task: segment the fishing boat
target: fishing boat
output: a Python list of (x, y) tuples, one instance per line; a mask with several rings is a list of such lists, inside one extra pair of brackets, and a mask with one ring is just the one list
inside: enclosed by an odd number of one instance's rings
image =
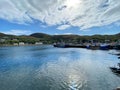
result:
[(103, 44), (101, 45), (100, 46), (100, 50), (109, 50), (110, 49), (110, 45), (108, 44)]
[(52, 45), (55, 47), (65, 48), (67, 46), (64, 44), (60, 43), (56, 43)]
[(120, 45), (116, 45), (115, 48), (116, 50), (120, 50)]
[(53, 45), (54, 47), (63, 48), (86, 48), (86, 46), (85, 45), (77, 44), (64, 43), (54, 43)]
[(116, 50), (120, 50), (120, 41), (119, 39), (116, 43), (115, 48)]
[(87, 49), (98, 50), (99, 48), (99, 46), (93, 45), (87, 45), (86, 47)]

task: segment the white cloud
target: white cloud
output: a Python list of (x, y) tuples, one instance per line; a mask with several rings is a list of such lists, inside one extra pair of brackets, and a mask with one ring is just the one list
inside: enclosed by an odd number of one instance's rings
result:
[(33, 22), (34, 21), (30, 18), (36, 19), (42, 22), (47, 24), (49, 26), (58, 25), (58, 29), (65, 29), (69, 26), (66, 26), (66, 24), (72, 26), (78, 27), (81, 29), (88, 29), (92, 27), (107, 25), (116, 22), (120, 20), (120, 1), (118, 0), (0, 0), (0, 18), (5, 19), (12, 22), (21, 23)]
[(116, 22), (115, 25), (120, 26), (120, 21), (118, 22)]
[(53, 35), (75, 35), (72, 33), (64, 33), (62, 34), (56, 33)]
[(62, 35), (73, 35), (73, 33), (65, 33)]
[(13, 35), (28, 35), (32, 33), (31, 31), (27, 30), (12, 30), (8, 31), (2, 33)]
[(56, 29), (63, 30), (64, 30), (70, 27), (70, 25), (62, 25), (60, 26)]

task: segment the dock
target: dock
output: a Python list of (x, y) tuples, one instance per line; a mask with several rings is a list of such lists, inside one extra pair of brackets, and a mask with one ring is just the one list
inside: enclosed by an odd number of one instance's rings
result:
[(102, 45), (91, 45), (87, 44), (89, 45), (79, 44), (64, 44), (66, 43), (62, 44), (61, 43), (57, 44), (53, 44), (54, 47), (63, 48), (84, 48), (94, 50), (109, 50), (114, 49), (119, 50), (117, 46), (116, 48), (116, 45), (108, 45), (110, 44)]

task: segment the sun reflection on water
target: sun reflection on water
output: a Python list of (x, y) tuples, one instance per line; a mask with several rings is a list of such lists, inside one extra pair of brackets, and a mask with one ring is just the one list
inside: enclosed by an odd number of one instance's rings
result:
[[(109, 54), (109, 52), (108, 51), (104, 51), (96, 50), (95, 51), (83, 49), (68, 49), (56, 48), (42, 49), (42, 51), (40, 47), (28, 47), (30, 48), (22, 47), (14, 47), (14, 48), (7, 49), (11, 52), (10, 53), (6, 52), (0, 52), (4, 57), (2, 56), (1, 62), (0, 65), (1, 66), (0, 71), (0, 89), (3, 90), (31, 90), (110, 90), (114, 89), (119, 86), (120, 82), (120, 78), (115, 75), (109, 70), (109, 66), (111, 66), (117, 63), (118, 61), (116, 56)], [(23, 53), (14, 53), (17, 49)], [(16, 57), (20, 57), (18, 58), (17, 59)], [(17, 56), (13, 57), (15, 55)]]

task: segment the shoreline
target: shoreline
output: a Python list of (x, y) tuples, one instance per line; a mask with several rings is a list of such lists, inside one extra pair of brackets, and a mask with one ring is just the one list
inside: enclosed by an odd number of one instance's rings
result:
[(38, 44), (40, 45), (32, 44), (28, 44), (24, 45), (0, 45), (0, 47), (14, 47), (27, 46), (37, 46), (48, 45), (52, 45), (50, 44)]

